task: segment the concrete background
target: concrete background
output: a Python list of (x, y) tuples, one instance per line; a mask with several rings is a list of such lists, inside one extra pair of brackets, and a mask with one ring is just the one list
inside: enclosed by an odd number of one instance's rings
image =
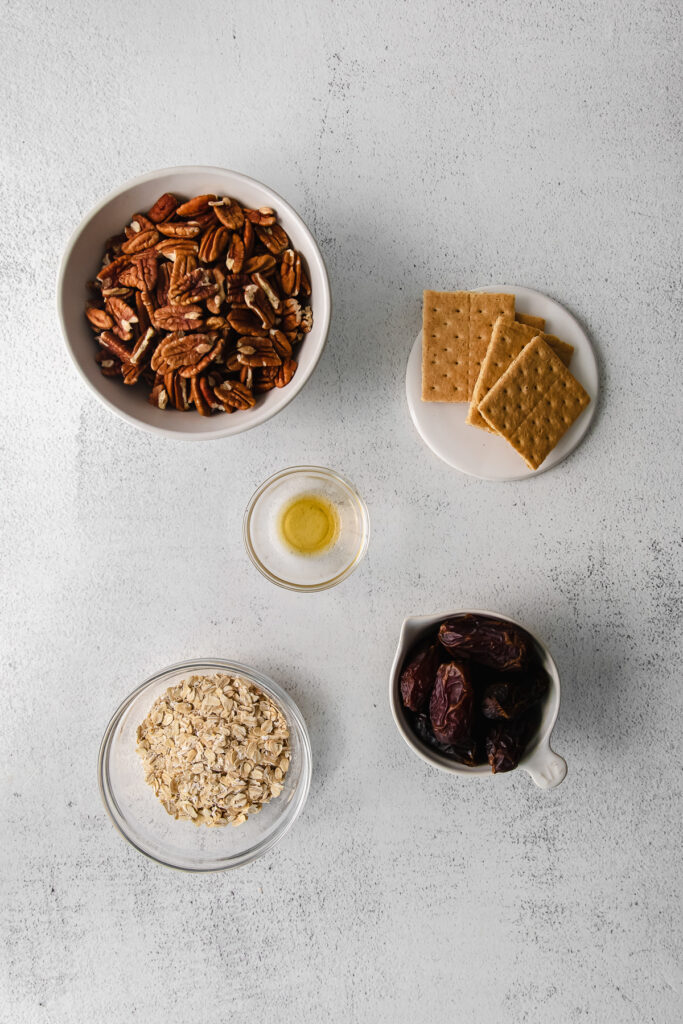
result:
[[(680, 384), (680, 9), (674, 1), (628, 2), (216, 3), (1, 2), (2, 9), (2, 495), (2, 862), (1, 1024), (200, 1021), (395, 1022), (674, 1022), (683, 1018), (681, 953)], [(273, 422), (240, 437), (198, 446), (146, 436), (112, 417), (86, 390), (66, 358), (53, 312), (56, 268), (69, 233), (99, 197), (138, 172), (180, 163), (217, 163), (270, 183), (298, 208), (318, 238), (329, 267), (337, 311), (322, 363), (302, 395)], [(96, 751), (110, 713), (131, 688), (160, 666), (203, 652), (257, 664), (291, 690), (310, 726), (316, 766), (310, 800), (294, 831), (262, 861), (236, 872), (196, 878), (159, 868), (125, 845), (104, 814), (96, 787)], [(583, 445), (559, 468), (530, 482), (496, 486), (460, 476), (434, 459), (411, 427), (403, 394), (404, 363), (419, 326), (422, 288), (485, 286), (487, 281), (519, 282), (555, 296), (584, 322), (600, 355), (603, 389), (597, 420)], [(399, 738), (387, 709), (387, 674), (404, 614), (484, 605), (520, 618), (547, 639), (561, 667), (564, 697), (554, 745), (570, 762), (567, 782), (542, 793), (522, 773), (479, 786), (444, 776), (418, 762)], [(374, 538), (363, 568), (337, 590), (308, 598), (276, 590), (253, 570), (241, 546), (241, 515), (252, 490), (272, 471), (300, 462), (330, 464), (352, 477), (370, 504)]]

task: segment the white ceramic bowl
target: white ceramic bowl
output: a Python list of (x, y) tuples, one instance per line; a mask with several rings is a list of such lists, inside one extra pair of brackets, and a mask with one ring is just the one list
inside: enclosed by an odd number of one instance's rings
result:
[(390, 704), (395, 723), (404, 740), (415, 754), (431, 765), (454, 774), (470, 777), (497, 779), (487, 764), (471, 767), (457, 763), (422, 743), (410, 727), (400, 696), (400, 678), (402, 666), (409, 652), (420, 638), (440, 623), (455, 616), (466, 614), (481, 615), (515, 624), (526, 631), (533, 639), (542, 663), (550, 679), (550, 686), (542, 707), (541, 721), (518, 767), (526, 770), (538, 787), (548, 789), (560, 785), (567, 773), (567, 762), (550, 748), (550, 739), (558, 715), (560, 703), (560, 681), (557, 667), (546, 645), (530, 632), (524, 624), (495, 612), (480, 610), (460, 609), (427, 616), (410, 616), (404, 620), (390, 676)]
[[(331, 314), (331, 300), (328, 276), (321, 253), (311, 233), (294, 209), (278, 194), (263, 184), (242, 174), (225, 169), (199, 166), (164, 169), (136, 178), (110, 194), (88, 213), (70, 239), (61, 262), (57, 293), (58, 310), (63, 334), (68, 351), (85, 383), (109, 409), (137, 427), (170, 437), (192, 440), (214, 439), (239, 433), (259, 425), (274, 416), (295, 398), (313, 372), (325, 346)], [(85, 282), (93, 279), (99, 270), (105, 239), (121, 232), (134, 213), (146, 211), (164, 191), (187, 197), (210, 192), (233, 197), (248, 207), (270, 206), (275, 210), (294, 247), (303, 254), (309, 270), (312, 290), (313, 328), (297, 349), (298, 369), (290, 384), (281, 389), (273, 389), (260, 396), (253, 409), (203, 418), (194, 411), (160, 410), (150, 405), (143, 387), (126, 387), (117, 379), (103, 377), (95, 360), (97, 346), (84, 314), (88, 293)]]

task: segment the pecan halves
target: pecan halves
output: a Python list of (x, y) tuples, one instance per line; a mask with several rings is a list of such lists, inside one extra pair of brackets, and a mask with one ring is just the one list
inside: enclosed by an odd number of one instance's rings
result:
[(275, 321), (275, 312), (266, 295), (262, 288), (255, 284), (250, 284), (245, 287), (244, 292), (244, 300), (248, 308), (250, 309), (259, 317), (264, 328), (269, 328), (273, 326)]
[(170, 192), (162, 194), (147, 213), (134, 213), (121, 233), (107, 240), (99, 275), (87, 285), (93, 293), (84, 310), (99, 346), (96, 358), (104, 376), (119, 377), (128, 387), (140, 382), (155, 408), (194, 409), (202, 415), (248, 409), (256, 403), (255, 395), (288, 384), (297, 368), (291, 349), (311, 328), (310, 285), (301, 256), (292, 246), (272, 207), (246, 208), (233, 198), (204, 194), (182, 202)]
[(206, 213), (209, 209), (209, 203), (217, 199), (215, 195), (206, 194), (195, 197), (177, 207), (176, 211), (176, 215), (184, 218), (190, 218), (194, 216)]
[(294, 296), (298, 295), (301, 284), (301, 259), (299, 254), (293, 250), (287, 249), (283, 254), (280, 266), (280, 278), (283, 291), (288, 296)]
[(164, 193), (154, 204), (149, 211), (147, 215), (152, 222), (159, 223), (167, 220), (176, 210), (178, 206), (178, 201), (174, 195), (170, 193)]
[(126, 254), (135, 254), (151, 248), (159, 241), (159, 232), (155, 229), (132, 233), (132, 237), (121, 245), (122, 252)]
[(221, 224), (208, 227), (202, 237), (198, 253), (200, 261), (206, 263), (214, 263), (226, 248), (230, 239), (230, 234), (226, 227)]
[(238, 381), (225, 380), (218, 386), (214, 388), (214, 395), (222, 405), (244, 410), (254, 406), (256, 399), (250, 389)]
[(238, 339), (236, 356), (237, 362), (242, 365), (254, 368), (260, 367), (279, 366), (281, 362), (280, 356), (276, 352), (270, 339), (255, 337), (242, 337)]
[(225, 197), (221, 201), (210, 203), (213, 211), (220, 222), (227, 228), (233, 231), (237, 231), (241, 230), (244, 224), (244, 212), (241, 206), (235, 200)]
[(156, 328), (172, 332), (179, 331), (195, 331), (201, 326), (203, 315), (202, 307), (197, 305), (181, 306), (167, 305), (154, 311), (153, 322)]
[(151, 359), (151, 368), (156, 372), (164, 374), (185, 367), (189, 367), (200, 363), (207, 354), (214, 348), (216, 340), (215, 336), (201, 333), (194, 334), (170, 333), (157, 347)]
[(284, 361), (278, 369), (275, 379), (276, 387), (281, 388), (285, 387), (290, 382), (296, 371), (298, 363), (291, 358)]

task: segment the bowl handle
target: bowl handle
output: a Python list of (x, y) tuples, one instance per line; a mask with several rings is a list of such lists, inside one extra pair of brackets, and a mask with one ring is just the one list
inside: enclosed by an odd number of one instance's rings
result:
[(521, 766), (529, 773), (534, 783), (542, 789), (550, 789), (556, 787), (565, 779), (567, 772), (567, 762), (552, 750), (548, 742), (536, 749)]

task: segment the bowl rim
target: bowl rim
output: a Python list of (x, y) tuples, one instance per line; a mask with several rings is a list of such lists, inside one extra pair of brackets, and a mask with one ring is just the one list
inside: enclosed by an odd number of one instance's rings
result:
[[(298, 211), (276, 191), (260, 180), (228, 168), (205, 165), (182, 165), (159, 169), (134, 177), (109, 192), (82, 217), (67, 241), (60, 262), (57, 277), (56, 295), (57, 317), (65, 347), (76, 370), (91, 392), (111, 411), (120, 418), (141, 430), (171, 439), (195, 441), (214, 440), (243, 433), (266, 422), (287, 407), (300, 392), (314, 373), (327, 342), (332, 312), (332, 298), (328, 271), (318, 243)], [(84, 371), (66, 325), (64, 310), (68, 265), (76, 244), (92, 220), (115, 199), (138, 186), (153, 182), (162, 176), (201, 174), (229, 175), (238, 182), (256, 186), (268, 193), (275, 208), (284, 208), (294, 220), (310, 247), (311, 257), (305, 252), (306, 259), (315, 258), (323, 283), (322, 295), (320, 300), (322, 311), (322, 329), (317, 351), (313, 354), (312, 362), (300, 379), (297, 373), (286, 388), (280, 390), (281, 402), (276, 409), (268, 410), (266, 401), (244, 427), (234, 423), (200, 432), (177, 430), (144, 421), (120, 408), (101, 392)], [(222, 420), (233, 420), (226, 416)]]
[[(366, 502), (354, 484), (341, 473), (328, 467), (312, 465), (298, 465), (285, 468), (269, 476), (253, 493), (246, 507), (243, 518), (242, 533), (245, 548), (252, 563), (264, 577), (272, 583), (282, 588), (301, 593), (313, 593), (330, 589), (343, 581), (355, 571), (363, 560), (369, 547), (371, 525), (369, 512)], [(297, 584), (279, 577), (268, 569), (255, 552), (251, 541), (250, 528), (251, 518), (258, 499), (262, 496), (271, 485), (281, 478), (300, 472), (316, 472), (333, 478), (348, 489), (360, 507), (364, 530), (363, 540), (352, 562), (341, 572), (329, 580), (310, 585)]]
[[(389, 679), (389, 701), (393, 719), (398, 731), (412, 752), (429, 764), (443, 771), (469, 778), (497, 779), (499, 775), (511, 775), (521, 767), (535, 777), (535, 763), (539, 755), (544, 759), (551, 760), (558, 757), (550, 747), (550, 739), (559, 714), (561, 699), (561, 687), (559, 670), (547, 644), (525, 625), (509, 615), (486, 609), (461, 609), (426, 615), (408, 615), (403, 621)], [(547, 699), (541, 724), (516, 768), (510, 772), (493, 774), (488, 765), (467, 766), (459, 764), (434, 751), (430, 751), (409, 728), (405, 721), (399, 694), (400, 671), (409, 649), (415, 640), (408, 641), (406, 634), (410, 625), (425, 630), (439, 622), (465, 614), (491, 617), (517, 626), (529, 634), (542, 653), (551, 679), (551, 690)]]
[[(99, 747), (97, 770), (100, 796), (108, 816), (116, 829), (131, 846), (150, 860), (163, 866), (177, 871), (201, 874), (233, 869), (251, 863), (272, 849), (290, 830), (301, 813), (309, 796), (312, 774), (312, 751), (307, 726), (297, 704), (287, 691), (271, 678), (253, 667), (240, 662), (213, 657), (183, 660), (166, 666), (147, 678), (120, 703), (109, 720)], [(194, 672), (206, 670), (223, 670), (242, 675), (269, 693), (283, 707), (289, 724), (294, 723), (303, 751), (302, 775), (296, 789), (295, 803), (283, 827), (274, 830), (272, 834), (226, 863), (203, 866), (184, 866), (159, 857), (145, 849), (126, 832), (116, 811), (118, 805), (109, 782), (108, 759), (115, 731), (123, 715), (137, 697), (167, 673), (181, 671)]]

